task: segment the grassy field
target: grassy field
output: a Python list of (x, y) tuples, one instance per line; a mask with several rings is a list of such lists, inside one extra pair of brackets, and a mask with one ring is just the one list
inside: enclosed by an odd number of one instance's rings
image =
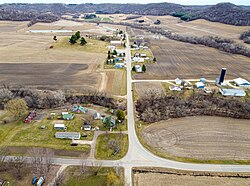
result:
[[(120, 159), (126, 155), (128, 148), (128, 136), (127, 134), (123, 134), (122, 137), (120, 134), (108, 133), (108, 135), (104, 134), (100, 135), (97, 139), (95, 155), (95, 158), (99, 159), (114, 160)], [(109, 146), (109, 142), (112, 140), (114, 140), (119, 144), (120, 148), (120, 152), (114, 155), (113, 154), (112, 155), (113, 151)]]
[(154, 94), (161, 95), (165, 94), (165, 91), (161, 83), (159, 82), (136, 82), (138, 83), (134, 83), (135, 90), (134, 88), (134, 90), (139, 97), (147, 96), (148, 95), (153, 93)]
[(126, 77), (126, 72), (125, 70), (121, 70), (117, 71), (118, 70), (115, 70), (111, 71), (107, 71), (106, 73), (107, 77), (107, 81), (105, 89), (105, 92), (109, 93), (113, 95), (126, 95)]
[[(70, 150), (83, 151), (87, 152), (91, 149), (89, 145), (82, 145), (74, 147), (75, 146), (70, 146), (71, 140), (57, 139), (53, 136), (57, 131), (53, 129), (53, 123), (58, 123), (56, 121), (44, 119), (40, 122), (34, 121), (30, 123), (23, 123), (22, 120), (18, 122), (15, 122), (7, 124), (0, 124), (0, 133), (1, 131), (0, 137), (1, 141), (0, 146), (5, 146), (28, 147), (40, 147), (56, 149), (63, 150)], [(80, 131), (80, 127), (82, 126), (82, 120), (78, 117), (71, 121), (62, 121), (68, 127), (67, 131), (71, 132), (76, 131)], [(87, 140), (91, 140), (93, 137), (93, 132), (88, 132)], [(43, 125), (47, 127), (44, 129), (39, 129)]]
[[(71, 166), (67, 168), (64, 173), (65, 177), (64, 184), (61, 185), (68, 186), (106, 186), (107, 184), (107, 174), (112, 171), (112, 172), (116, 171), (112, 168), (101, 167), (98, 171), (97, 175), (94, 175), (92, 172), (98, 169), (98, 167), (89, 167), (85, 168), (88, 170), (82, 175), (80, 173), (80, 167), (75, 166)], [(122, 186), (123, 175), (123, 171), (121, 170), (120, 169), (120, 174), (118, 178), (118, 183), (114, 184), (117, 185)]]
[[(248, 120), (239, 120), (228, 118), (214, 117), (202, 116), (200, 117), (191, 117), (175, 119), (164, 121), (150, 125), (145, 124), (141, 122), (137, 122), (137, 132), (141, 143), (152, 152), (161, 157), (178, 161), (186, 162), (199, 163), (229, 164), (250, 164), (249, 159), (248, 145), (245, 141), (248, 136)], [(150, 140), (154, 137), (154, 141)]]

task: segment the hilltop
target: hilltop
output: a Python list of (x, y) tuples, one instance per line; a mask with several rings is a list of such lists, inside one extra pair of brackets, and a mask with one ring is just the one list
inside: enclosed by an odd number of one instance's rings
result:
[(34, 20), (40, 21), (40, 19), (35, 19), (39, 14), (46, 15), (42, 20), (44, 22), (50, 22), (56, 20), (61, 16), (67, 13), (73, 14), (88, 13), (93, 13), (93, 12), (105, 14), (110, 14), (119, 13), (128, 14), (151, 15), (157, 15), (155, 16), (168, 15), (181, 14), (188, 21), (202, 18), (207, 20), (212, 21), (233, 25), (237, 25), (242, 26), (250, 25), (250, 6), (239, 6), (229, 3), (220, 3), (216, 5), (210, 6), (187, 6), (171, 3), (162, 3), (140, 4), (94, 4), (90, 3), (82, 4), (35, 4), (18, 3), (16, 4), (4, 4), (0, 5), (0, 20)]

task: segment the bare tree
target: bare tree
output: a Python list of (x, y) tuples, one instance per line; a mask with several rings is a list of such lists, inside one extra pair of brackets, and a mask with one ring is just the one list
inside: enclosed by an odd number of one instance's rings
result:
[(53, 186), (59, 186), (63, 185), (63, 182), (65, 178), (65, 175), (63, 171), (62, 173), (61, 173), (55, 178), (55, 182), (54, 182)]
[(80, 173), (82, 175), (86, 173), (88, 168), (86, 165), (86, 162), (84, 161), (85, 159), (85, 155), (83, 154), (80, 155), (81, 160)]
[(7, 147), (0, 147), (0, 173), (2, 171), (6, 171), (6, 170), (8, 167), (7, 163), (9, 162), (6, 161), (6, 157), (7, 157), (9, 153)]
[(17, 156), (13, 158), (12, 159), (10, 165), (11, 165), (11, 169), (13, 173), (15, 176), (16, 180), (22, 179), (22, 170), (25, 166), (26, 164), (24, 156)]

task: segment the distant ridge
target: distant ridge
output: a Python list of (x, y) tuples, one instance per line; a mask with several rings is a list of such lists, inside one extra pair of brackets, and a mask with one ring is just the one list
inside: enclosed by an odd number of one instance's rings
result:
[(82, 4), (62, 4), (58, 3), (50, 4), (38, 4), (17, 3), (13, 4), (4, 4), (0, 5), (0, 20), (30, 20), (39, 14), (45, 14), (48, 18), (42, 20), (46, 22), (46, 19), (49, 21), (54, 20), (57, 16), (59, 17), (66, 13), (70, 13), (74, 14), (95, 12), (100, 13), (110, 14), (117, 13), (132, 14), (147, 15), (157, 15), (159, 16), (164, 15), (183, 14), (186, 21), (187, 20), (204, 19), (208, 20), (232, 25), (245, 26), (250, 25), (250, 6), (239, 6), (229, 3), (220, 3), (216, 5), (202, 6), (187, 6), (171, 3), (162, 3), (140, 4), (94, 4), (90, 3)]

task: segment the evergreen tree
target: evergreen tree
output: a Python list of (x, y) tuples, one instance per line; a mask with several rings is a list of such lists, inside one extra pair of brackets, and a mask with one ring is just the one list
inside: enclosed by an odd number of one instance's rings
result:
[(82, 45), (82, 46), (86, 44), (87, 42), (83, 36), (80, 41), (80, 45)]
[(135, 66), (133, 66), (132, 69), (132, 71), (135, 71)]
[(80, 39), (81, 35), (80, 36), (80, 31), (77, 31), (75, 34), (75, 35), (77, 38), (77, 40)]
[(142, 70), (144, 72), (146, 72), (146, 67), (143, 63)]
[(73, 44), (77, 43), (77, 39), (76, 35), (72, 35), (69, 41), (72, 45)]
[(125, 115), (123, 111), (122, 110), (118, 110), (116, 111), (116, 115), (118, 119), (118, 120), (122, 120), (122, 122), (125, 118)]

